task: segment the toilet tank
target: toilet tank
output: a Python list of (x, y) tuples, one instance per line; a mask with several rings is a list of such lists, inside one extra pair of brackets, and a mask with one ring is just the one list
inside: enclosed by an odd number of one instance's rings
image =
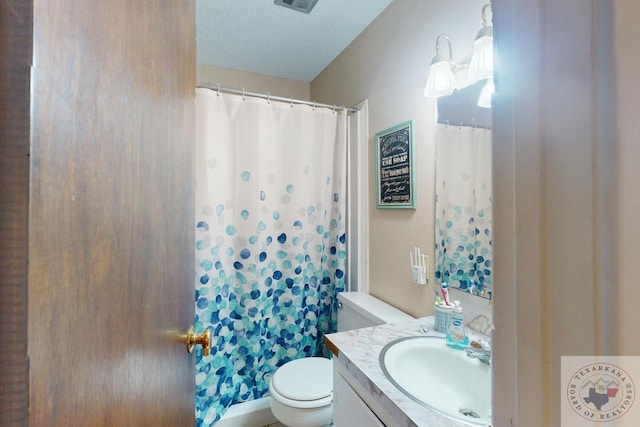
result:
[(338, 332), (396, 322), (400, 321), (413, 320), (413, 317), (401, 311), (366, 293), (360, 292), (343, 292), (338, 294), (338, 299), (340, 303), (340, 307), (338, 311), (337, 326)]

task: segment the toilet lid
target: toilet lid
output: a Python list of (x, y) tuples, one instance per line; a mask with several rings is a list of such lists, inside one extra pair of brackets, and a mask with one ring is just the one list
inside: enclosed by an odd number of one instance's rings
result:
[(291, 361), (278, 368), (272, 378), (272, 385), (276, 392), (284, 397), (292, 400), (305, 401), (315, 400), (323, 398), (332, 393), (333, 381), (332, 362), (328, 359), (320, 357), (310, 357)]

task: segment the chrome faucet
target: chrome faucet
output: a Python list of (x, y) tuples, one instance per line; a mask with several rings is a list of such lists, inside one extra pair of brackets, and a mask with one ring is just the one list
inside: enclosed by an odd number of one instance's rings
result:
[(486, 346), (477, 341), (472, 341), (466, 351), (467, 356), (471, 358), (475, 358), (486, 364), (491, 364), (491, 353), (490, 344)]

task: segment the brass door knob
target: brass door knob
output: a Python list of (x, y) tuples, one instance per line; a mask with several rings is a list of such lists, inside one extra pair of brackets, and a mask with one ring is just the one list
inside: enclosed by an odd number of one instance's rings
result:
[(203, 356), (207, 356), (210, 354), (211, 344), (211, 334), (209, 330), (205, 330), (202, 334), (196, 334), (192, 326), (187, 333), (188, 334), (182, 336), (182, 340), (184, 343), (188, 352), (188, 353), (192, 353), (193, 349), (195, 345), (201, 345), (203, 350)]

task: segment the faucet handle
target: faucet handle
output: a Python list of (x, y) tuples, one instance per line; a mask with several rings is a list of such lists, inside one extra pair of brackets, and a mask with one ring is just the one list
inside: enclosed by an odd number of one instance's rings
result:
[(469, 345), (466, 350), (467, 356), (477, 359), (484, 363), (491, 364), (491, 351), (490, 346), (485, 348), (485, 345), (478, 341), (474, 340)]
[(490, 341), (488, 341), (481, 339), (477, 339), (479, 340), (473, 340), (470, 344), (469, 346), (475, 351), (489, 353), (491, 352), (491, 345)]
[(475, 340), (472, 340), (469, 346), (474, 350), (477, 351), (481, 351), (485, 350), (485, 346), (480, 342)]

